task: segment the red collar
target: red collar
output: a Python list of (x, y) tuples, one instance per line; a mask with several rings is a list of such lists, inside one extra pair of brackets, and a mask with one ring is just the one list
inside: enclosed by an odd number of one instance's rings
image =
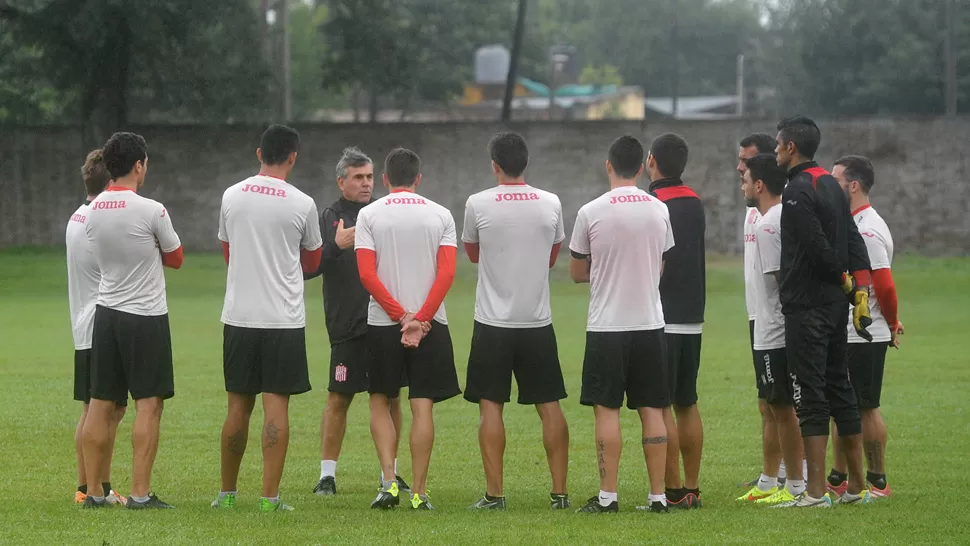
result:
[(261, 172), (256, 176), (260, 176), (278, 180), (281, 181), (285, 182), (287, 181), (283, 178), (267, 174)]
[(109, 186), (104, 190), (107, 191), (111, 192), (130, 191), (134, 191), (129, 188), (121, 186)]
[(523, 186), (527, 186), (526, 182), (517, 183), (519, 182), (516, 183), (501, 183), (500, 182), (499, 187), (506, 186), (517, 186), (519, 187)]
[(867, 209), (871, 208), (871, 204), (866, 204), (852, 211), (852, 216), (854, 216), (863, 211)]
[(414, 193), (413, 190), (406, 188), (392, 188), (389, 193), (399, 193), (403, 192)]

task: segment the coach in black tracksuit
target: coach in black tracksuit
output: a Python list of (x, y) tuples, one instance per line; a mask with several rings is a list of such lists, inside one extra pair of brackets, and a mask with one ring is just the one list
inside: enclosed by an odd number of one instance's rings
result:
[[(847, 340), (847, 292), (855, 291), (843, 287), (850, 271), (860, 285), (868, 286), (870, 265), (865, 245), (853, 220), (846, 195), (833, 177), (812, 160), (820, 142), (820, 131), (811, 119), (799, 116), (779, 123), (777, 157), (779, 165), (789, 169), (789, 182), (784, 192), (781, 225), (782, 248), (780, 297), (786, 324), (786, 347), (796, 406), (808, 461), (807, 499), (800, 499), (799, 507), (825, 504), (825, 458), (830, 416), (834, 419), (843, 438), (843, 450), (851, 459), (849, 493), (858, 493), (862, 489), (861, 422), (855, 395), (848, 376), (846, 360)], [(854, 490), (851, 478), (857, 478)]]
[[(670, 508), (691, 508), (700, 506), (699, 476), (703, 437), (702, 425), (697, 405), (697, 379), (700, 361), (702, 331), (705, 305), (705, 215), (703, 205), (696, 193), (680, 179), (687, 165), (688, 146), (682, 137), (672, 134), (658, 136), (653, 142), (647, 162), (647, 168), (651, 181), (649, 192), (667, 205), (675, 244), (664, 256), (664, 269), (660, 283), (660, 291), (664, 315), (671, 398), (677, 418), (675, 426), (670, 410), (665, 410), (665, 420), (668, 430), (668, 462), (673, 461), (675, 466), (667, 469), (666, 494)], [(682, 453), (684, 461), (684, 482), (680, 481), (679, 457)]]

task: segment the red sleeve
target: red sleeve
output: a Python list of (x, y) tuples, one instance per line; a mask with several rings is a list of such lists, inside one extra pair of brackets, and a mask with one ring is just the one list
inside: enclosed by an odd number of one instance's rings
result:
[(471, 263), (479, 264), (480, 254), (480, 248), (479, 243), (471, 243), (465, 242), (464, 247)]
[(393, 321), (398, 322), (404, 316), (405, 312), (401, 305), (394, 299), (377, 275), (376, 252), (369, 249), (357, 249), (356, 253), (359, 273), (361, 281), (366, 290), (371, 294)]
[(429, 322), (437, 311), (454, 281), (456, 265), (456, 247), (450, 246), (439, 246), (437, 254), (437, 272), (435, 281), (423, 306), (415, 318), (422, 322)]
[(222, 246), (224, 258), (226, 265), (230, 264), (229, 263), (230, 257), (230, 246), (228, 242), (222, 241)]
[(554, 267), (559, 255), (561, 248), (562, 243), (557, 243), (552, 246), (550, 257), (549, 266), (550, 268)]
[(323, 247), (320, 247), (313, 251), (309, 251), (305, 249), (301, 249), (300, 254), (300, 259), (302, 267), (302, 271), (305, 273), (311, 273), (316, 272), (319, 268), (322, 256)]
[(856, 282), (857, 286), (864, 287), (870, 286), (872, 281), (869, 270), (858, 270), (851, 273)]
[(178, 269), (182, 266), (184, 259), (183, 250), (181, 246), (170, 252), (162, 252), (162, 266), (174, 269)]
[(874, 291), (881, 310), (891, 329), (895, 329), (898, 323), (898, 300), (896, 290), (890, 268), (885, 268), (873, 271), (872, 278)]

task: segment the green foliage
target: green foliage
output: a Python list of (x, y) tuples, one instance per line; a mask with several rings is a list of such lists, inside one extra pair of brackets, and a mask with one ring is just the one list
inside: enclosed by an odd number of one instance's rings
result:
[(586, 65), (580, 75), (578, 83), (586, 85), (595, 85), (599, 86), (610, 85), (623, 85), (623, 79), (616, 67), (611, 65), (605, 65), (597, 67), (592, 65)]

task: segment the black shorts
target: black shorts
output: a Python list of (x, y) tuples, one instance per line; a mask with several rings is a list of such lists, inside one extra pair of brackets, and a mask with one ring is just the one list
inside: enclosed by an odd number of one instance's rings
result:
[(363, 335), (331, 345), (329, 391), (343, 394), (352, 395), (368, 390), (368, 376), (371, 359), (371, 354), (367, 344), (366, 335)]
[(671, 405), (665, 335), (662, 329), (619, 332), (587, 332), (580, 404), (590, 406), (597, 405), (617, 409), (622, 407), (625, 393), (629, 410), (643, 407), (662, 408)]
[[(91, 349), (84, 349), (82, 350), (75, 350), (74, 357), (74, 400), (82, 402), (86, 404), (90, 402), (91, 357)], [(127, 392), (124, 397), (114, 401), (116, 405), (123, 406), (127, 406)]]
[(558, 353), (556, 336), (552, 325), (535, 328), (516, 328), (491, 326), (475, 321), (468, 364), (464, 399), (476, 404), (482, 399), (499, 403), (506, 403), (510, 401), (512, 375), (514, 374), (518, 388), (517, 403), (527, 405), (548, 403), (567, 398)]
[(763, 400), (768, 398), (769, 390), (766, 385), (762, 380), (762, 374), (764, 366), (763, 362), (759, 362), (757, 352), (754, 348), (754, 320), (749, 320), (750, 345), (754, 369), (758, 398)]
[(666, 339), (671, 399), (674, 405), (684, 408), (694, 405), (698, 399), (696, 386), (700, 362), (702, 334), (679, 334), (665, 333)]
[(171, 336), (167, 314), (156, 316), (142, 316), (114, 310), (98, 305), (95, 312), (91, 354), (90, 381), (90, 398), (99, 400), (118, 401), (127, 398), (129, 391), (133, 400), (157, 397), (165, 400), (174, 396), (174, 387)]
[(793, 406), (793, 388), (787, 365), (787, 355), (785, 347), (777, 349), (761, 350), (755, 350), (755, 361), (758, 372), (758, 386), (759, 394), (765, 392), (763, 397), (770, 405), (783, 406)]
[(453, 347), (448, 326), (434, 321), (431, 330), (416, 349), (405, 348), (401, 341), (401, 329), (400, 325), (382, 326), (368, 326), (366, 337), (372, 356), (369, 377), (368, 392), (395, 397), (399, 395), (402, 379), (406, 376), (409, 389), (409, 398), (430, 399), (437, 403), (461, 394), (456, 372)]
[(886, 355), (890, 344), (886, 342), (873, 342), (869, 343), (848, 343), (847, 355), (849, 376), (861, 409), (874, 409), (880, 407), (881, 395)]
[(285, 395), (296, 395), (310, 390), (304, 328), (272, 329), (249, 328), (224, 325), (223, 360), (225, 386), (226, 392), (252, 396), (262, 393)]

